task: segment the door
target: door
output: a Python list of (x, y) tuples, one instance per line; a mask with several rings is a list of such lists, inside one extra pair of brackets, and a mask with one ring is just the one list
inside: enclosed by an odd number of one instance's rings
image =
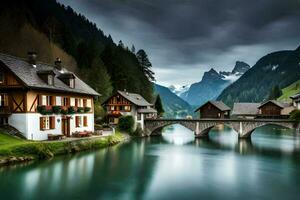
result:
[(66, 119), (62, 119), (62, 134), (68, 137), (70, 137), (70, 118), (64, 118)]

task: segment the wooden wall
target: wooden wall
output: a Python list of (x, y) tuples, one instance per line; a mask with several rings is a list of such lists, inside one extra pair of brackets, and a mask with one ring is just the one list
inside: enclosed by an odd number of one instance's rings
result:
[(260, 108), (261, 115), (266, 116), (280, 116), (281, 114), (281, 112), (282, 108), (278, 106), (271, 102), (269, 102), (267, 103), (261, 107)]
[(228, 116), (229, 115), (225, 115), (225, 112), (220, 110), (212, 104), (208, 102), (208, 103), (203, 106), (200, 110), (200, 118), (227, 118)]

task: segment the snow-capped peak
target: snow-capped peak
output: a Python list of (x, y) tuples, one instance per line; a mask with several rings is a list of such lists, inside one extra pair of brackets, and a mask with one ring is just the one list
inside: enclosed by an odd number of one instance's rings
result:
[(177, 86), (172, 85), (168, 87), (170, 88), (169, 89), (178, 96), (179, 96), (183, 93), (189, 90), (190, 86), (191, 85)]

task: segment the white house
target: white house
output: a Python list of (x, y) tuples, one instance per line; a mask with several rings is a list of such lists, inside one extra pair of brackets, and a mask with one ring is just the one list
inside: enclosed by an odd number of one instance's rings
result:
[(36, 54), (32, 52), (28, 54), (28, 59), (20, 58), (4, 54), (0, 54), (0, 124), (4, 125), (7, 124), (16, 128), (28, 139), (33, 140), (44, 140), (48, 139), (48, 134), (71, 136), (74, 132), (87, 131), (94, 131), (94, 110), (93, 105), (94, 97), (100, 95), (76, 76), (76, 75), (62, 67), (61, 62), (59, 59), (52, 65), (39, 62), (36, 62)]
[(295, 95), (290, 97), (292, 99), (293, 105), (296, 109), (300, 109), (300, 93), (299, 93)]
[(157, 111), (153, 108), (153, 104), (152, 104), (147, 101), (139, 94), (134, 93), (130, 93), (126, 91), (117, 91), (117, 93), (113, 95), (104, 102), (103, 104), (107, 111), (108, 119), (109, 123), (112, 124), (118, 124), (119, 118), (121, 116), (131, 115), (134, 119), (137, 124), (140, 124), (142, 129), (145, 127), (143, 127), (144, 123), (143, 124), (144, 119), (155, 118), (157, 117)]

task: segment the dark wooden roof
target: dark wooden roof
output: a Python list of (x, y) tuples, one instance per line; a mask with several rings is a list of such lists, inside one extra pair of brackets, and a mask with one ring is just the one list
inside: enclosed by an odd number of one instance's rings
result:
[(200, 108), (198, 108), (194, 111), (196, 112), (202, 108), (204, 106), (209, 103), (210, 103), (220, 110), (221, 111), (229, 111), (231, 110), (230, 107), (229, 107), (221, 101), (209, 101), (207, 102), (199, 107)]
[(262, 103), (258, 108), (260, 108), (267, 104), (267, 103), (271, 103), (283, 109), (283, 108), (287, 106), (285, 104), (275, 100), (269, 100), (267, 101)]
[[(56, 91), (63, 92), (67, 92), (97, 96), (101, 95), (98, 93), (84, 82), (75, 75), (64, 68), (60, 71), (55, 69), (54, 65), (52, 65), (40, 62), (37, 62), (35, 66), (28, 63), (26, 59), (15, 57), (10, 55), (2, 54), (0, 52), (0, 62), (4, 65), (24, 83), (26, 87), (34, 89), (40, 89)], [(44, 73), (52, 71), (55, 74), (54, 79), (54, 85), (49, 85), (42, 80), (39, 76), (39, 73)], [(72, 74), (76, 79), (74, 88), (71, 88), (58, 78), (60, 76), (64, 76), (64, 74)]]

